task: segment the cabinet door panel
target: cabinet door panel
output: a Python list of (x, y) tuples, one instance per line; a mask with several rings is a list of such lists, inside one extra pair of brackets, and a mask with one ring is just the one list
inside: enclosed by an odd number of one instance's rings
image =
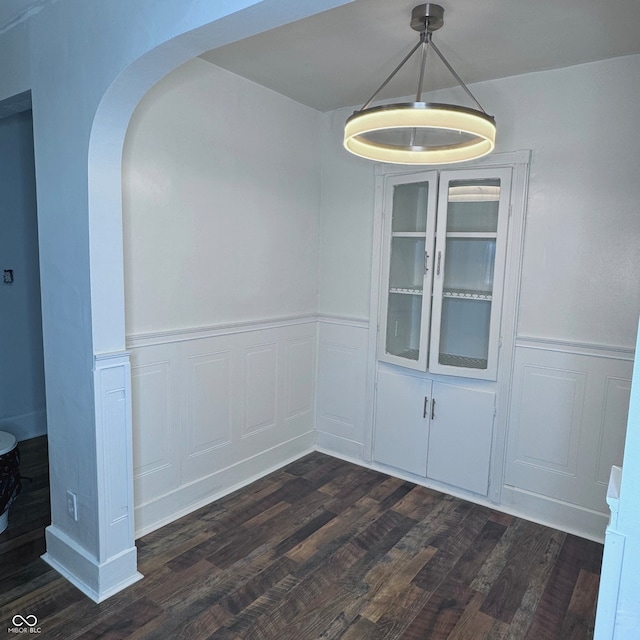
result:
[(425, 477), (427, 463), (428, 415), (424, 406), (430, 402), (431, 381), (385, 369), (379, 369), (378, 376), (376, 403), (375, 432), (373, 456), (375, 461), (395, 467)]
[(511, 187), (511, 170), (503, 168), (468, 171), (442, 171), (440, 179), (437, 222), (436, 267), (433, 283), (433, 299), (429, 362), (429, 372), (483, 379), (496, 380), (497, 373), (506, 245)]
[(408, 176), (404, 175), (391, 177), (386, 180), (383, 209), (384, 227), (381, 290), (379, 318), (380, 329), (379, 360), (422, 371), (426, 370), (430, 321), (433, 248), (435, 235), (436, 198), (437, 194), (437, 172), (430, 171)]
[(487, 391), (443, 383), (433, 382), (433, 396), (435, 400), (429, 432), (427, 474), (429, 478), (450, 484), (486, 496), (488, 489), (489, 469), (495, 401), (495, 393)]

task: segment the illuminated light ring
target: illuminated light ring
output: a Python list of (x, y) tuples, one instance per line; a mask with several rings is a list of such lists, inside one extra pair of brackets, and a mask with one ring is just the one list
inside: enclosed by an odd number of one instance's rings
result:
[[(399, 103), (375, 107), (356, 112), (347, 120), (345, 127), (344, 147), (352, 153), (364, 158), (388, 163), (405, 164), (445, 164), (465, 161), (479, 158), (490, 153), (495, 147), (496, 126), (494, 118), (480, 111), (460, 106), (436, 103), (414, 102), (412, 103)], [(467, 133), (475, 139), (457, 144), (433, 147), (413, 146), (397, 146), (374, 142), (364, 137), (367, 133), (398, 128), (407, 129), (436, 129)]]

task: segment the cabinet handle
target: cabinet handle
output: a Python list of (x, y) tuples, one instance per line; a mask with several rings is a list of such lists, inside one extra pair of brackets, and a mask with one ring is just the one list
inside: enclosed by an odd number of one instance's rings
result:
[(423, 411), (423, 419), (427, 417), (428, 405), (428, 397), (425, 396), (424, 400)]
[(435, 407), (436, 403), (435, 398), (432, 398), (432, 403), (431, 416), (431, 420), (434, 420), (435, 418)]
[(427, 252), (425, 250), (424, 257), (424, 273), (427, 274), (428, 270), (428, 262), (429, 256)]
[(441, 251), (438, 251), (437, 266), (437, 275), (440, 275), (441, 267)]

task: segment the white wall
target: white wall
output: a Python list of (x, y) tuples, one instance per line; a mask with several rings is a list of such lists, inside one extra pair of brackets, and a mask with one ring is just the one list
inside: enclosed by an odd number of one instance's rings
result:
[[(543, 397), (546, 423), (539, 427), (541, 414), (534, 402), (521, 407), (520, 399), (541, 396), (532, 376), (523, 378), (518, 398), (506, 389), (503, 409), (496, 417), (492, 499), (512, 512), (596, 539), (602, 538), (607, 516), (605, 499), (607, 468), (621, 462), (630, 374), (640, 302), (640, 261), (636, 258), (640, 224), (637, 212), (640, 184), (634, 177), (637, 161), (629, 133), (636, 129), (635, 107), (640, 99), (640, 59), (638, 55), (477, 84), (472, 87), (480, 102), (495, 114), (498, 124), (497, 152), (532, 149), (522, 276), (515, 341), (516, 377), (533, 365), (527, 358), (535, 353), (535, 365), (546, 371), (577, 370), (586, 390), (582, 404), (566, 393)], [(323, 164), (319, 313), (344, 323), (345, 333), (351, 318), (369, 320), (374, 331), (376, 318), (369, 318), (374, 210), (374, 164), (351, 156), (342, 149), (342, 129), (353, 109), (341, 109), (323, 115), (322, 160)], [(566, 455), (576, 464), (570, 469), (572, 489), (553, 461)], [(430, 94), (429, 99), (439, 102), (460, 101), (459, 89)], [(536, 458), (539, 478), (516, 472), (521, 462)], [(372, 418), (368, 419), (360, 444), (366, 449)], [(346, 455), (347, 449), (334, 438), (332, 450)], [(320, 379), (331, 374), (322, 370), (326, 360), (320, 352)], [(367, 375), (366, 362), (360, 361), (359, 376)], [(327, 415), (335, 411), (333, 406), (320, 406)], [(605, 132), (600, 125), (606, 114), (609, 125)], [(358, 451), (350, 442), (349, 452)]]
[(320, 171), (318, 152), (320, 113), (199, 59), (194, 59), (163, 79), (142, 99), (130, 123), (123, 155), (123, 207), (125, 263), (126, 335), (313, 314), (317, 310), (318, 230)]
[[(480, 102), (498, 119), (497, 151), (532, 149), (527, 223), (518, 334), (529, 336), (633, 348), (640, 305), (640, 262), (637, 258), (637, 241), (640, 231), (637, 203), (640, 199), (640, 182), (636, 179), (637, 155), (634, 144), (640, 89), (640, 56), (635, 55), (563, 69), (527, 74), (472, 86)], [(320, 260), (320, 312), (368, 318), (374, 181), (373, 164), (347, 156), (341, 145), (341, 128), (353, 109), (344, 109), (324, 114), (323, 156), (322, 233)], [(448, 91), (428, 96), (437, 101), (447, 100)]]
[(318, 230), (320, 171), (318, 152), (320, 113), (199, 59), (193, 59), (162, 79), (140, 102), (129, 125), (123, 155), (123, 206), (127, 345), (131, 351), (136, 535), (142, 535), (311, 450), (314, 442), (313, 402), (315, 389)]
[[(128, 123), (138, 101), (158, 80), (184, 62), (205, 51), (344, 3), (346, 0), (229, 0), (223, 3), (143, 0), (114, 0), (107, 3), (88, 3), (80, 0), (40, 3), (20, 21), (0, 24), (0, 60), (11, 61), (7, 73), (0, 74), (0, 100), (31, 89), (34, 118), (43, 321), (51, 490), (52, 524), (47, 530), (47, 561), (99, 601), (136, 579), (133, 524), (129, 362), (125, 348), (124, 293), (122, 259), (121, 180), (122, 147)], [(78, 521), (68, 517), (66, 509), (66, 489), (78, 493)], [(118, 473), (107, 473), (115, 459), (122, 463)]]
[(3, 356), (0, 371), (0, 430), (11, 432), (19, 441), (46, 433), (45, 401), (37, 225), (32, 118), (29, 110), (0, 120), (0, 186), (1, 218), (0, 249), (0, 279), (5, 268), (13, 270), (14, 284), (0, 284), (0, 352)]

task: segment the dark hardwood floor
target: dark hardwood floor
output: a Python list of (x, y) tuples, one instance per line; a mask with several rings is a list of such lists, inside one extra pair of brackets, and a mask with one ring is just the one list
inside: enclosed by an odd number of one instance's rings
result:
[(336, 638), (347, 640), (556, 640), (579, 640), (592, 637), (602, 550), (602, 545), (513, 517), (320, 454), (312, 454), (227, 497), (138, 540), (139, 568), (146, 578), (99, 605), (89, 600), (39, 558), (44, 551), (43, 527), (49, 519), (45, 438), (22, 443), (23, 474), (35, 477), (11, 510), (9, 528), (0, 537), (0, 623), (8, 633), (13, 615), (37, 616), (41, 639), (117, 639), (314, 640)]

